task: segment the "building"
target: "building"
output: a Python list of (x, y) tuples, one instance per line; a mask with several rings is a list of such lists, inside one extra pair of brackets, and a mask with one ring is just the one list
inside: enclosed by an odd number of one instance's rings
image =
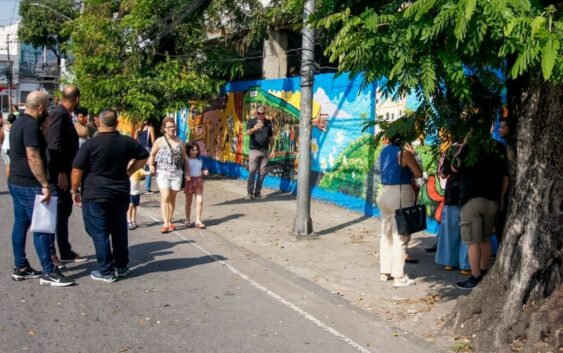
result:
[(19, 22), (10, 25), (0, 26), (0, 111), (4, 112), (8, 112), (10, 103), (22, 106), (28, 93), (37, 90), (45, 90), (50, 93), (55, 89), (60, 73), (57, 57), (45, 48), (35, 48), (27, 44), (20, 43), (17, 34), (19, 26)]

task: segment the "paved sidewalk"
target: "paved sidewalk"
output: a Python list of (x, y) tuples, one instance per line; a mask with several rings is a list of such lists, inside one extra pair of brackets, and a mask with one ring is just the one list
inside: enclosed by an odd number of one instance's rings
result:
[[(271, 261), (289, 270), (298, 276), (328, 290), (355, 305), (363, 311), (397, 328), (396, 334), (411, 333), (448, 351), (455, 341), (442, 326), (446, 315), (451, 311), (458, 296), (467, 293), (455, 287), (455, 281), (464, 278), (456, 271), (448, 272), (434, 263), (434, 254), (428, 254), (423, 250), (433, 242), (432, 237), (422, 234), (414, 235), (409, 245), (409, 254), (419, 260), (419, 264), (406, 264), (406, 272), (418, 282), (416, 286), (405, 288), (394, 288), (391, 282), (379, 282), (379, 220), (361, 215), (330, 204), (312, 201), (311, 207), (314, 230), (320, 235), (318, 240), (296, 240), (290, 233), (294, 219), (296, 203), (294, 195), (271, 190), (262, 190), (267, 199), (248, 201), (244, 200), (246, 181), (228, 179), (215, 176), (206, 179), (204, 195), (204, 220), (208, 229), (185, 229), (179, 225), (184, 223), (183, 195), (178, 198), (175, 221), (179, 231), (207, 237), (220, 237), (247, 250), (250, 256), (258, 256)], [(160, 219), (159, 194), (143, 195), (140, 213)]]

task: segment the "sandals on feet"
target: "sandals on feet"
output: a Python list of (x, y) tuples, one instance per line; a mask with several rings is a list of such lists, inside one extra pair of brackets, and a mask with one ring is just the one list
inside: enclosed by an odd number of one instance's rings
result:
[(168, 233), (170, 231), (169, 228), (170, 227), (163, 226), (161, 229), (161, 233), (164, 234)]
[(193, 226), (196, 228), (201, 229), (206, 229), (206, 226), (202, 223), (197, 223)]
[(176, 228), (172, 223), (168, 228), (169, 231), (174, 231)]

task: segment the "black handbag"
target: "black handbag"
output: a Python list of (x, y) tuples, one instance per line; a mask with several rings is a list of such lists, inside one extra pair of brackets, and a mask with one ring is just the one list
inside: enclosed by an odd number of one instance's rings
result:
[[(402, 208), (401, 200), (402, 196), (402, 184), (400, 187), (400, 208), (395, 210), (395, 218), (399, 235), (408, 236), (412, 234), (427, 229), (426, 220), (426, 209), (425, 205), (421, 204), (416, 204), (410, 207)], [(402, 149), (400, 155), (400, 166), (402, 169)]]

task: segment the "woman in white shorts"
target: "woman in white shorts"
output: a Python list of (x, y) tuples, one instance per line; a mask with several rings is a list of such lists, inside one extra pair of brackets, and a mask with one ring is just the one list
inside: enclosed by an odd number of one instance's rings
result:
[(189, 173), (187, 166), (187, 159), (185, 149), (182, 142), (176, 135), (176, 127), (174, 119), (168, 117), (163, 120), (162, 125), (164, 135), (155, 141), (151, 150), (149, 161), (149, 166), (151, 174), (156, 174), (156, 178), (157, 184), (160, 190), (161, 200), (161, 211), (164, 223), (160, 233), (167, 233), (176, 229), (172, 222), (174, 212), (177, 192), (182, 189), (183, 179), (187, 177)]

